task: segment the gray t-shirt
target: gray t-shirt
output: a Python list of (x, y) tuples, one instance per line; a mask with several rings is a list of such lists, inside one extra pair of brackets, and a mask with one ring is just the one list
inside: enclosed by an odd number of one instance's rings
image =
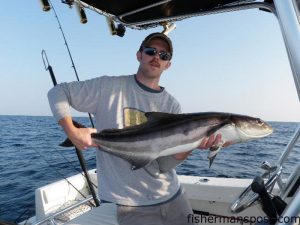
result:
[[(70, 110), (70, 106), (75, 109), (81, 112), (88, 112), (94, 115), (96, 122), (95, 126), (98, 131), (109, 128), (122, 128), (143, 123), (147, 120), (143, 113), (153, 111), (157, 112), (178, 113), (181, 111), (179, 103), (164, 89), (158, 93), (152, 93), (141, 88), (136, 81), (134, 75), (113, 77), (104, 76), (85, 81), (59, 84), (49, 91), (48, 96), (51, 109), (57, 121), (66, 116), (71, 116)], [(99, 188), (99, 195), (101, 199), (122, 205), (137, 206), (158, 204), (166, 201), (172, 197), (179, 189), (179, 184), (174, 167), (182, 161), (175, 160), (172, 156), (161, 157), (145, 167), (137, 170), (131, 170), (131, 166), (127, 161), (104, 152), (97, 150), (97, 172)]]

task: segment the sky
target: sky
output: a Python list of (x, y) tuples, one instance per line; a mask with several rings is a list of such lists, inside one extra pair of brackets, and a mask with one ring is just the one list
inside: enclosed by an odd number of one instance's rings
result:
[[(169, 34), (174, 46), (174, 54), (171, 67), (162, 75), (161, 84), (182, 104), (182, 111), (186, 113), (193, 112), (215, 111), (236, 113), (259, 117), (268, 121), (300, 121), (300, 105), (282, 36), (278, 22), (275, 15), (254, 9), (237, 12), (225, 13), (198, 17), (182, 21), (176, 23), (176, 29)], [(48, 71), (45, 71), (40, 51), (45, 50), (58, 82), (67, 82), (76, 80), (66, 48), (56, 20), (53, 11), (43, 12), (38, 0), (21, 1), (17, 0), (4, 1), (0, 8), (0, 26), (1, 30), (0, 41), (0, 115), (52, 115), (48, 104), (47, 95), (48, 90), (53, 86)], [(162, 31), (162, 27), (139, 31), (128, 28), (123, 38), (111, 36), (104, 17), (89, 10), (86, 11), (88, 24), (81, 24), (75, 8), (71, 9), (59, 0), (52, 0), (66, 37), (80, 80), (84, 80), (103, 75), (126, 75), (136, 73), (138, 66), (136, 58), (136, 52), (143, 38), (150, 33)], [(86, 115), (74, 112), (74, 116)]]

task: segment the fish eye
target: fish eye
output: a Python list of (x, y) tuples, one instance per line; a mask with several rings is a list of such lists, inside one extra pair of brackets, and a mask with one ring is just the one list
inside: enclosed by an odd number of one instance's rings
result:
[(258, 124), (262, 126), (264, 123), (261, 119), (257, 118), (256, 121)]

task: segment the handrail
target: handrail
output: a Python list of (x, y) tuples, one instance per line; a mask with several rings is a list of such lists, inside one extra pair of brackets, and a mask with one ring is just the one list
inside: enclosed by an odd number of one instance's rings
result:
[[(275, 170), (274, 174), (279, 172), (279, 170), (282, 170), (283, 163), (285, 162), (292, 151), (296, 143), (300, 136), (300, 126), (299, 126), (292, 137), (288, 144), (286, 145), (285, 150), (284, 150), (279, 158), (275, 167), (277, 167), (276, 172)], [(279, 186), (280, 191), (280, 195), (281, 197), (285, 197), (287, 192), (288, 192), (289, 185), (292, 185), (293, 181), (292, 179), (298, 174), (297, 171), (297, 170), (299, 167), (296, 167), (294, 171), (289, 175), (288, 180), (285, 184), (282, 180), (281, 173), (277, 175), (277, 182)]]
[(297, 180), (300, 176), (300, 162), (293, 172), (289, 177), (284, 186), (282, 190), (280, 190), (280, 196), (283, 200), (284, 199), (289, 196), (288, 195), (291, 190), (294, 186), (297, 181)]
[(277, 220), (277, 225), (288, 225), (299, 224), (300, 222), (300, 203), (299, 205), (300, 199), (300, 188), (297, 193), (287, 208), (283, 213)]
[(296, 143), (300, 136), (300, 125), (294, 134), (290, 141), (287, 145), (284, 151), (280, 157), (277, 163), (277, 165), (278, 167), (282, 166), (282, 165), (286, 160)]
[(297, 7), (297, 3), (293, 0), (273, 0), (274, 4), (276, 8), (277, 16), (279, 22), (285, 45), (287, 51), (291, 69), (293, 76), (299, 100), (300, 100), (300, 55), (299, 51), (300, 45), (300, 34), (299, 15), (299, 11)]
[(79, 202), (74, 204), (59, 211), (53, 214), (52, 214), (45, 218), (31, 225), (40, 225), (46, 222), (50, 222), (51, 224), (56, 225), (55, 220), (54, 222), (55, 217), (56, 217), (73, 209), (92, 200), (94, 198), (91, 196), (89, 197), (88, 197)]

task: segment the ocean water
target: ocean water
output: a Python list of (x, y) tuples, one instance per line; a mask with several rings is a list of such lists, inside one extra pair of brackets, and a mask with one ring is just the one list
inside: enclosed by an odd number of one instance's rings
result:
[[(63, 149), (57, 145), (65, 139), (63, 131), (57, 124), (52, 117), (26, 116), (0, 116), (0, 151), (1, 155), (0, 162), (0, 220), (13, 221), (22, 221), (35, 214), (34, 195), (34, 190), (39, 187), (79, 172), (80, 168), (74, 148)], [(233, 145), (224, 149), (219, 153), (210, 169), (208, 168), (207, 151), (194, 151), (192, 155), (177, 168), (177, 173), (187, 175), (225, 177), (248, 178), (253, 178), (262, 173), (260, 166), (262, 162), (266, 160), (273, 164), (275, 164), (295, 131), (299, 125), (298, 123), (279, 122), (269, 122), (275, 130), (273, 134), (265, 138), (240, 144)], [(300, 145), (297, 143), (284, 168), (284, 174), (290, 173), (295, 165), (299, 163), (300, 157)], [(88, 150), (83, 152), (85, 158), (89, 169), (95, 168), (95, 150)], [(76, 120), (88, 126), (90, 124), (87, 118), (76, 118)]]

